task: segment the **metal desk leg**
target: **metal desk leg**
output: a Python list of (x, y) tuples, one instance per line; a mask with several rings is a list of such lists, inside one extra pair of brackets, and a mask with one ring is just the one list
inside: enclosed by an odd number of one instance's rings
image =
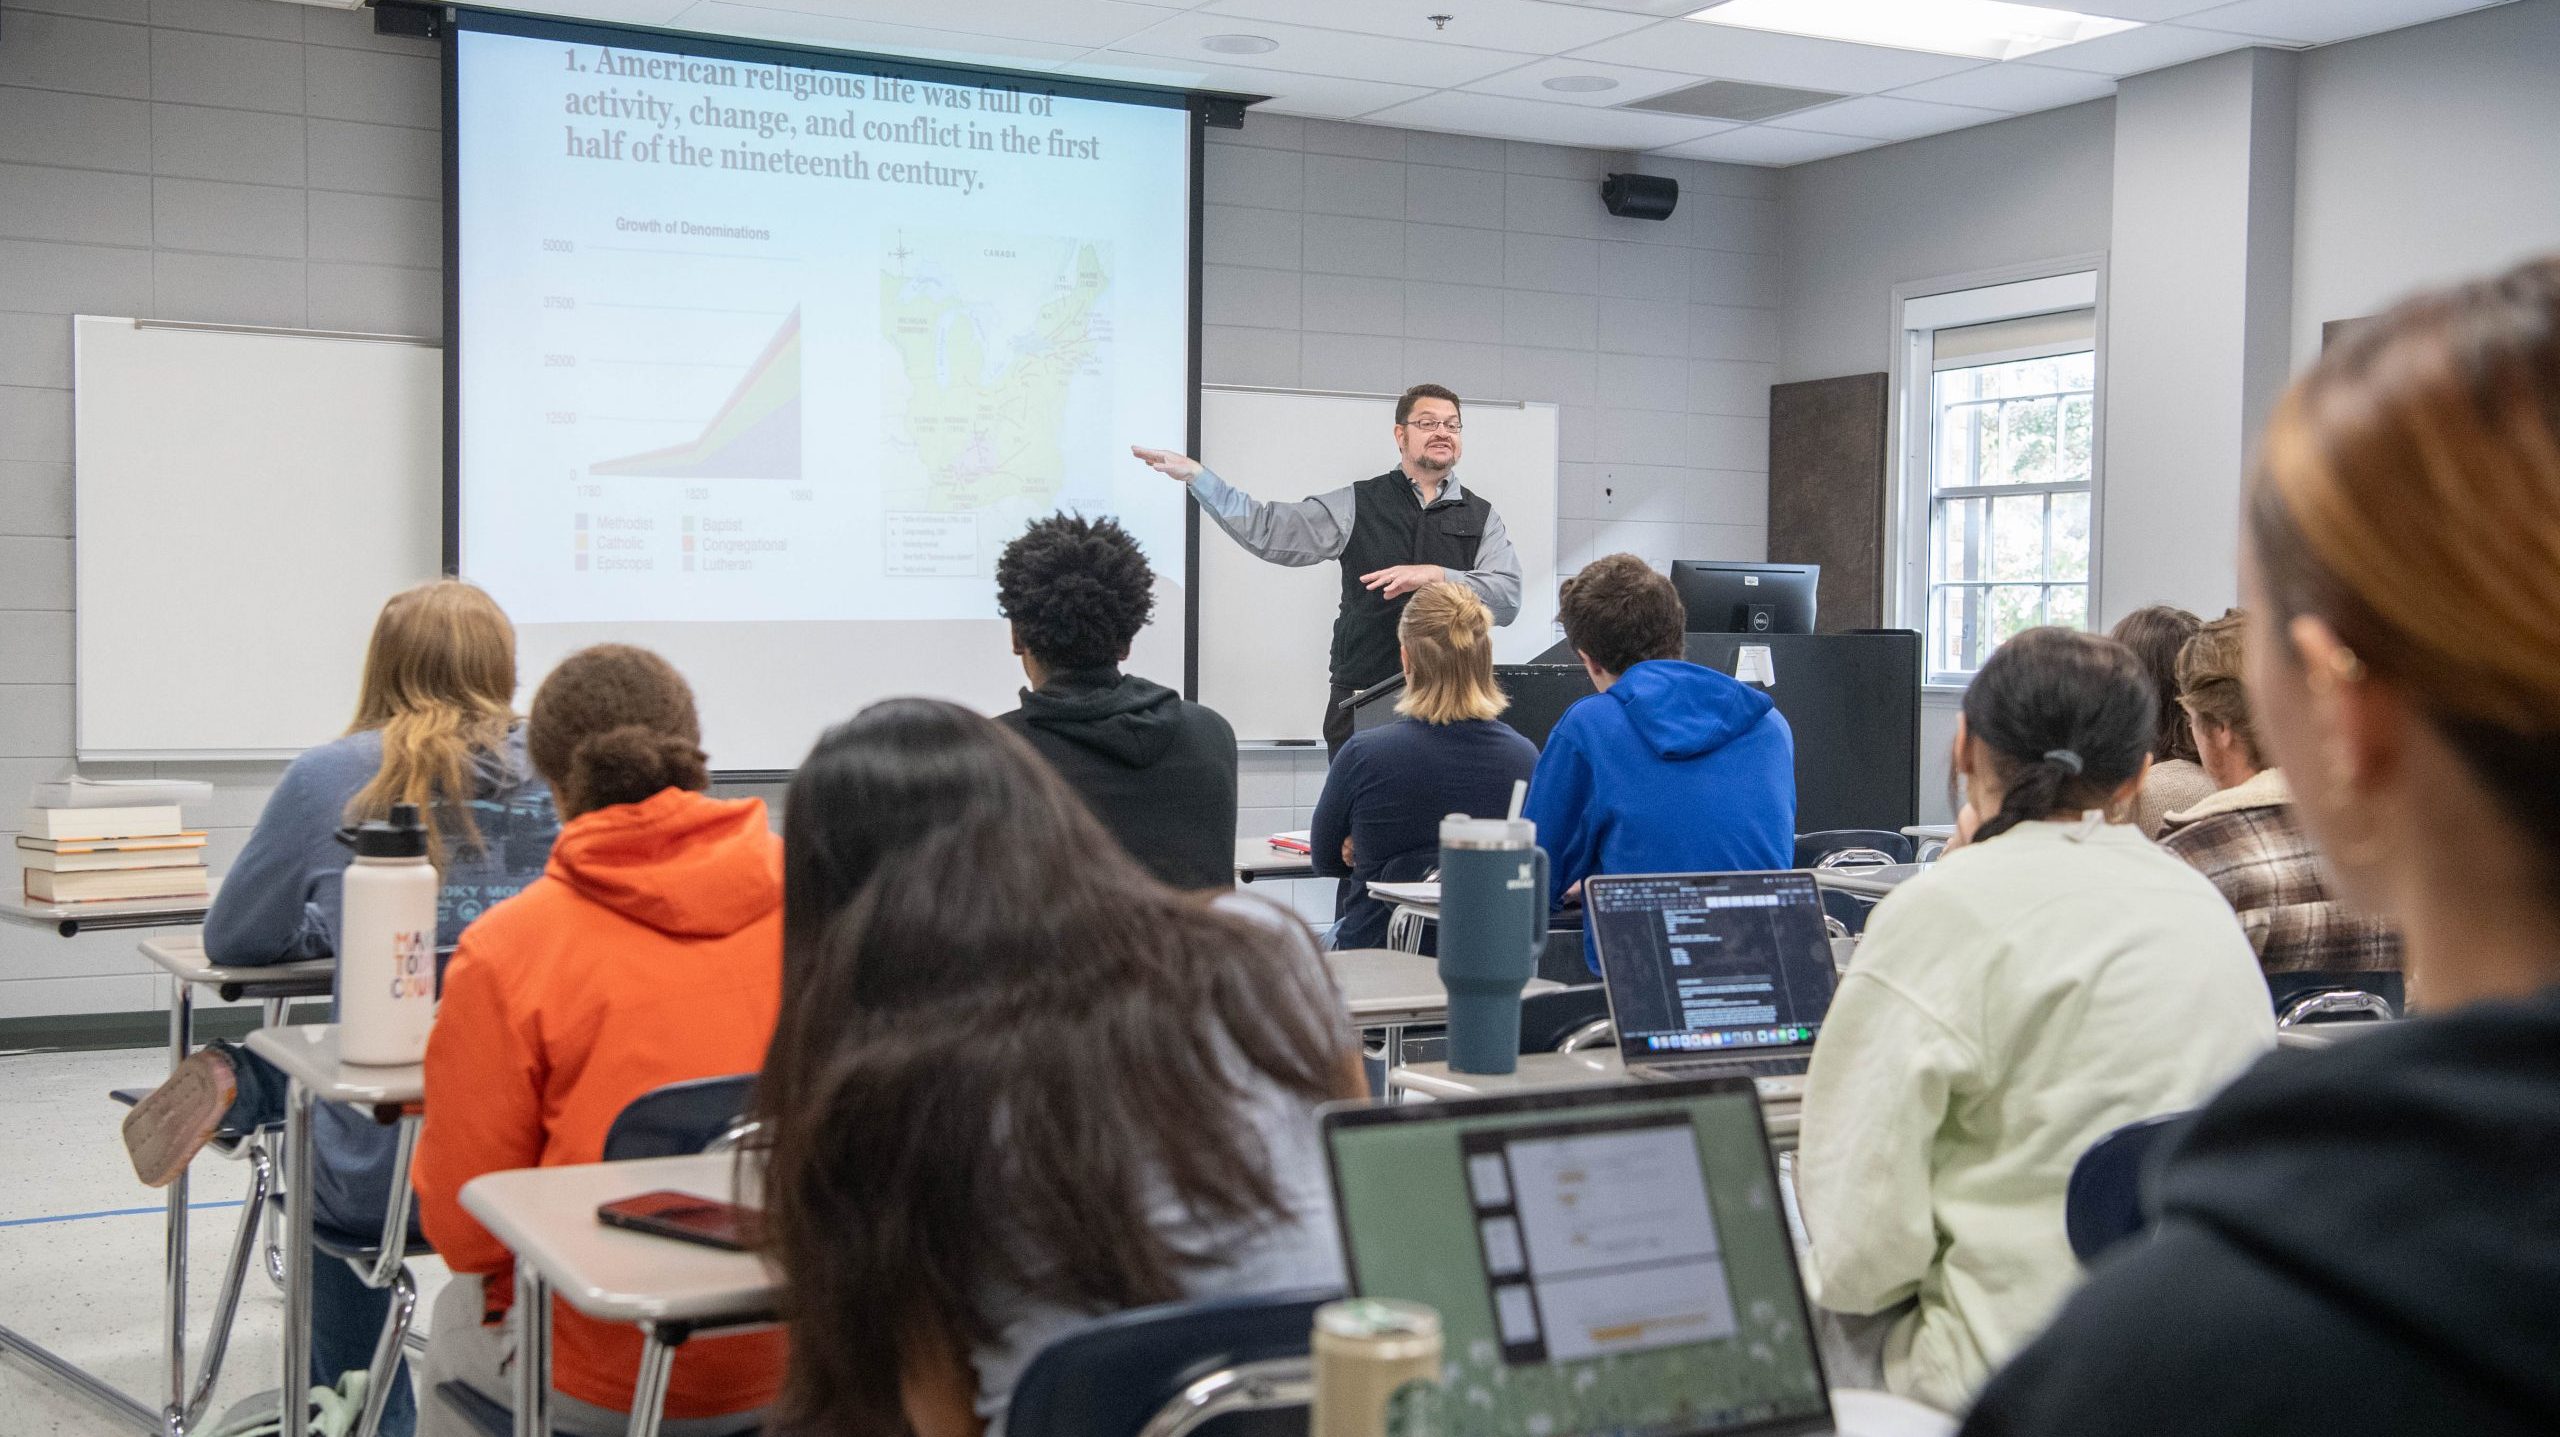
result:
[(663, 1412), (675, 1348), (655, 1324), (643, 1324), (644, 1346), (641, 1365), (635, 1385), (627, 1437), (658, 1437), (663, 1419)]
[(1387, 1104), (1399, 1101), (1397, 1091), (1387, 1079), (1403, 1064), (1403, 1045), (1405, 1034), (1405, 1024), (1389, 1024), (1384, 1028), (1382, 1038), (1382, 1055), (1385, 1065), (1381, 1078), (1381, 1087), (1387, 1090), (1380, 1095)]
[(290, 1086), (286, 1121), (285, 1202), (286, 1211), (285, 1278), (281, 1332), (280, 1431), (287, 1437), (302, 1437), (308, 1430), (313, 1243), (314, 1097), (300, 1082)]
[(552, 1370), (552, 1317), (547, 1282), (528, 1264), (520, 1261), (515, 1264), (517, 1347), (514, 1375), (514, 1430), (518, 1437), (551, 1437), (550, 1405)]
[[(173, 1428), (183, 1427), (188, 1396), (185, 1329), (189, 1220), (189, 1172), (183, 1168), (167, 1188), (164, 1255), (164, 1349), (168, 1398), (164, 1414)], [(168, 1034), (172, 1073), (189, 1054), (192, 1036), (193, 996), (191, 984), (172, 979)]]

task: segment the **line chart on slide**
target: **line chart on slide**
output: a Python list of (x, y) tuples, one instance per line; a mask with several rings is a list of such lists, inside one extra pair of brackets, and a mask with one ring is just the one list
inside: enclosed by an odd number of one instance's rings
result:
[(551, 423), (575, 428), (559, 435), (581, 477), (598, 480), (801, 481), (807, 477), (803, 375), (804, 298), (800, 259), (697, 240), (667, 243), (618, 235), (560, 253), (542, 302), (542, 371)]

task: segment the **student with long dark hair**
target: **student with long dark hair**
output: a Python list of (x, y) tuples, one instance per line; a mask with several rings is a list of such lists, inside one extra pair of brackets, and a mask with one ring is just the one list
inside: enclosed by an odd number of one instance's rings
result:
[(1996, 1364), (2032, 1337), (2080, 1274), (2063, 1228), (2064, 1193), (2073, 1164), (2096, 1139), (2132, 1120), (2194, 1106), (2273, 1044), (2272, 1013), (2253, 955), (2228, 905), (2195, 871), (2108, 815), (2134, 796), (2154, 740), (2156, 697), (2134, 654), (2109, 638), (2043, 627), (2013, 637), (1984, 664), (1965, 696), (1956, 740), (1958, 770), (1981, 822), (1970, 843), (1880, 903), (1829, 1010), (1808, 1074), (1797, 1169), (1813, 1297), (1835, 1314), (1837, 1377), (1959, 1411)]
[(757, 1087), (772, 1261), (786, 1273), (792, 1357), (775, 1420), (795, 1433), (942, 1435), (1000, 1428), (1013, 1383), (1041, 1345), (1095, 1315), (1182, 1297), (1339, 1283), (1342, 1275), (1313, 1109), (1327, 1099), (1364, 1095), (1357, 1041), (1311, 936), (1295, 918), (1254, 899), (1181, 893), (1148, 877), (1034, 751), (994, 722), (951, 704), (907, 698), (875, 704), (824, 737), (794, 777), (785, 806), (785, 1010)]
[(2319, 1052), (2276, 1054), (2230, 1087), (2177, 1140), (2151, 1182), (2156, 1231), (2109, 1261), (2039, 1340), (1987, 1388), (1967, 1427), (1977, 1437), (2068, 1433), (2075, 1437), (2372, 1437), (2413, 1432), (2512, 1437), (2560, 1431), (2560, 877), (2560, 496), (2560, 259), (2542, 259), (2489, 280), (2412, 298), (2333, 344), (2276, 405), (2247, 502), (2242, 577), (2249, 619), (2248, 688), (2271, 759), (2299, 777), (2299, 815), (2330, 863), (2340, 897), (2398, 929), (2424, 1015)]

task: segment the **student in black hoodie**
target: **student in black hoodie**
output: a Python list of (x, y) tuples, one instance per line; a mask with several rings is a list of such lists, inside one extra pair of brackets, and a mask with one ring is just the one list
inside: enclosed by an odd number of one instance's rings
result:
[(1237, 814), (1237, 751), (1232, 728), (1222, 716), (1158, 684), (1119, 671), (1154, 607), (1154, 577), (1141, 547), (1116, 522), (1061, 514), (1033, 523), (1003, 551), (997, 566), (998, 601), (1030, 683), (1017, 710), (998, 716), (1054, 765), (1131, 855), (1157, 878), (1177, 888), (1232, 886)]
[(2331, 862), (2340, 898), (2399, 927), (2416, 1018), (2316, 1053), (2277, 1052), (2205, 1107), (2154, 1175), (2155, 1234), (2110, 1256), (2048, 1331), (1986, 1388), (1964, 1429), (1972, 1437), (2105, 1437), (2552, 1433), (2560, 1430), (2560, 874), (2550, 857), (2560, 846), (2560, 259), (2545, 259), (2495, 279), (2409, 300), (2325, 352), (2277, 406), (2251, 487), (2244, 558), (2251, 700), (2277, 760), (2296, 776), (2300, 816)]

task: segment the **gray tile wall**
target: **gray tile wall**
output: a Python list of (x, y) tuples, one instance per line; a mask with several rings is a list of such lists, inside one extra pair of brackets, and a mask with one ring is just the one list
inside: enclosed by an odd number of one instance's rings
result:
[[(433, 47), (371, 35), (370, 18), (262, 0), (0, 0), (9, 13), (0, 54), (0, 840), (13, 836), (23, 791), (69, 768), (71, 745), (71, 316), (81, 312), (438, 335), (440, 148)], [(1597, 178), (1626, 161), (1602, 153), (1261, 116), (1241, 132), (1213, 131), (1207, 169), (1205, 364), (1209, 381), (1383, 391), (1428, 378), (1473, 394), (1563, 405), (1560, 564), (1567, 572), (1599, 553), (1759, 559), (1765, 543), (1765, 396), (1777, 357), (1777, 206), (1770, 172), (1683, 162), (1645, 164), (1683, 181), (1681, 209), (1669, 223), (1612, 220), (1597, 203)], [(0, 1017), (156, 1008), (164, 1000), (124, 932), (59, 939), (48, 930), (0, 922)], [(1260, 751), (1244, 757), (1242, 834), (1306, 826), (1322, 782), (1322, 758)], [(190, 820), (210, 826), (217, 872), (245, 839), (277, 771), (261, 765), (161, 765), (165, 774), (214, 780), (218, 799)], [(1330, 917), (1329, 883), (1275, 887), (1312, 917)], [(0, 859), (0, 884), (17, 889), (15, 857)]]
[[(79, 312), (418, 334), (441, 331), (441, 185), (436, 53), (431, 45), (373, 36), (370, 17), (261, 0), (0, 0), (7, 22), (0, 34), (0, 848), (0, 885), (20, 891), (13, 838), (28, 787), (69, 768), (72, 739), (71, 315)], [(128, 931), (62, 939), (47, 929), (0, 921), (0, 1017), (156, 1008), (163, 1000)], [(207, 827), (217, 873), (244, 840), (278, 772), (272, 765), (161, 765), (166, 774), (213, 780), (218, 797), (189, 820)], [(150, 766), (90, 766), (100, 776), (145, 776)]]

